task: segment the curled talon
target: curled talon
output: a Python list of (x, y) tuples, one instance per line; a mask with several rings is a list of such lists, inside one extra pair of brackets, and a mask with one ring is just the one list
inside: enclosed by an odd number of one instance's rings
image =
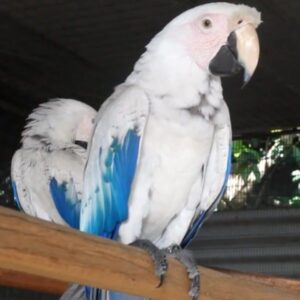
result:
[(160, 275), (160, 279), (159, 277), (160, 280), (157, 286), (157, 288), (161, 287), (164, 281), (165, 276), (164, 275)]
[(144, 250), (150, 255), (154, 262), (155, 268), (155, 275), (159, 278), (159, 282), (157, 286), (158, 289), (162, 284), (163, 284), (166, 271), (167, 271), (168, 267), (165, 251), (160, 249), (151, 242), (151, 241), (143, 239), (139, 239), (130, 244), (130, 245)]
[(197, 264), (191, 251), (184, 249), (179, 245), (175, 244), (172, 244), (172, 245), (162, 250), (166, 253), (166, 254), (173, 257), (182, 263), (185, 267), (187, 271), (190, 282), (189, 296), (190, 296), (192, 300), (197, 300), (199, 296), (200, 290), (200, 276)]

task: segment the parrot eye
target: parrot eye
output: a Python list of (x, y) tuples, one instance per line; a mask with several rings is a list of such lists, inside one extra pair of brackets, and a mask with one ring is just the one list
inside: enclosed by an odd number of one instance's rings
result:
[(202, 22), (202, 26), (207, 29), (211, 28), (212, 26), (212, 21), (211, 20), (206, 18), (206, 20), (205, 18)]

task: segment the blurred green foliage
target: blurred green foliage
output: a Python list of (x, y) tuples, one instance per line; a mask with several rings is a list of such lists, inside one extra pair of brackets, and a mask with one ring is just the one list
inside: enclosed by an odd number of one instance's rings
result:
[(218, 210), (239, 209), (254, 209), (270, 207), (300, 207), (300, 133), (283, 134), (277, 135), (271, 134), (267, 137), (244, 139), (238, 139), (233, 142), (232, 161), (232, 172), (226, 193), (220, 203)]
[(258, 168), (258, 164), (264, 155), (264, 151), (255, 147), (258, 143), (257, 139), (254, 139), (246, 141), (241, 140), (237, 140), (233, 142), (233, 147), (232, 170), (233, 174), (240, 174), (243, 180), (247, 182), (249, 176), (252, 171), (257, 181), (261, 180), (261, 175)]

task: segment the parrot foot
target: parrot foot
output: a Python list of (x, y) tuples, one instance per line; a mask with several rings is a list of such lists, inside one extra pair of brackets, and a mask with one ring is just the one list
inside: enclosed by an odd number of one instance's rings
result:
[(156, 276), (158, 276), (160, 281), (157, 287), (160, 287), (163, 283), (166, 272), (168, 268), (168, 266), (165, 251), (160, 249), (154, 245), (151, 241), (143, 239), (139, 239), (129, 244), (130, 245), (144, 250), (150, 255), (154, 262), (155, 268), (155, 272)]
[(199, 298), (200, 290), (200, 275), (197, 264), (191, 251), (186, 250), (181, 248), (178, 244), (174, 244), (162, 250), (168, 255), (172, 257), (173, 257), (182, 263), (185, 267), (187, 271), (190, 280), (190, 284), (189, 295), (190, 296), (192, 300), (196, 300)]

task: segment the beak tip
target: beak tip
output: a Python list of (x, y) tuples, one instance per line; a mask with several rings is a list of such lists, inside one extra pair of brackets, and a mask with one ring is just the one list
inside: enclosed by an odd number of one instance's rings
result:
[(237, 43), (238, 57), (239, 61), (244, 68), (244, 86), (249, 82), (257, 66), (259, 58), (259, 42), (257, 34), (255, 29), (250, 23), (236, 30)]
[(252, 74), (248, 73), (250, 72), (245, 71), (244, 74), (244, 80), (243, 87), (246, 86), (252, 77)]

